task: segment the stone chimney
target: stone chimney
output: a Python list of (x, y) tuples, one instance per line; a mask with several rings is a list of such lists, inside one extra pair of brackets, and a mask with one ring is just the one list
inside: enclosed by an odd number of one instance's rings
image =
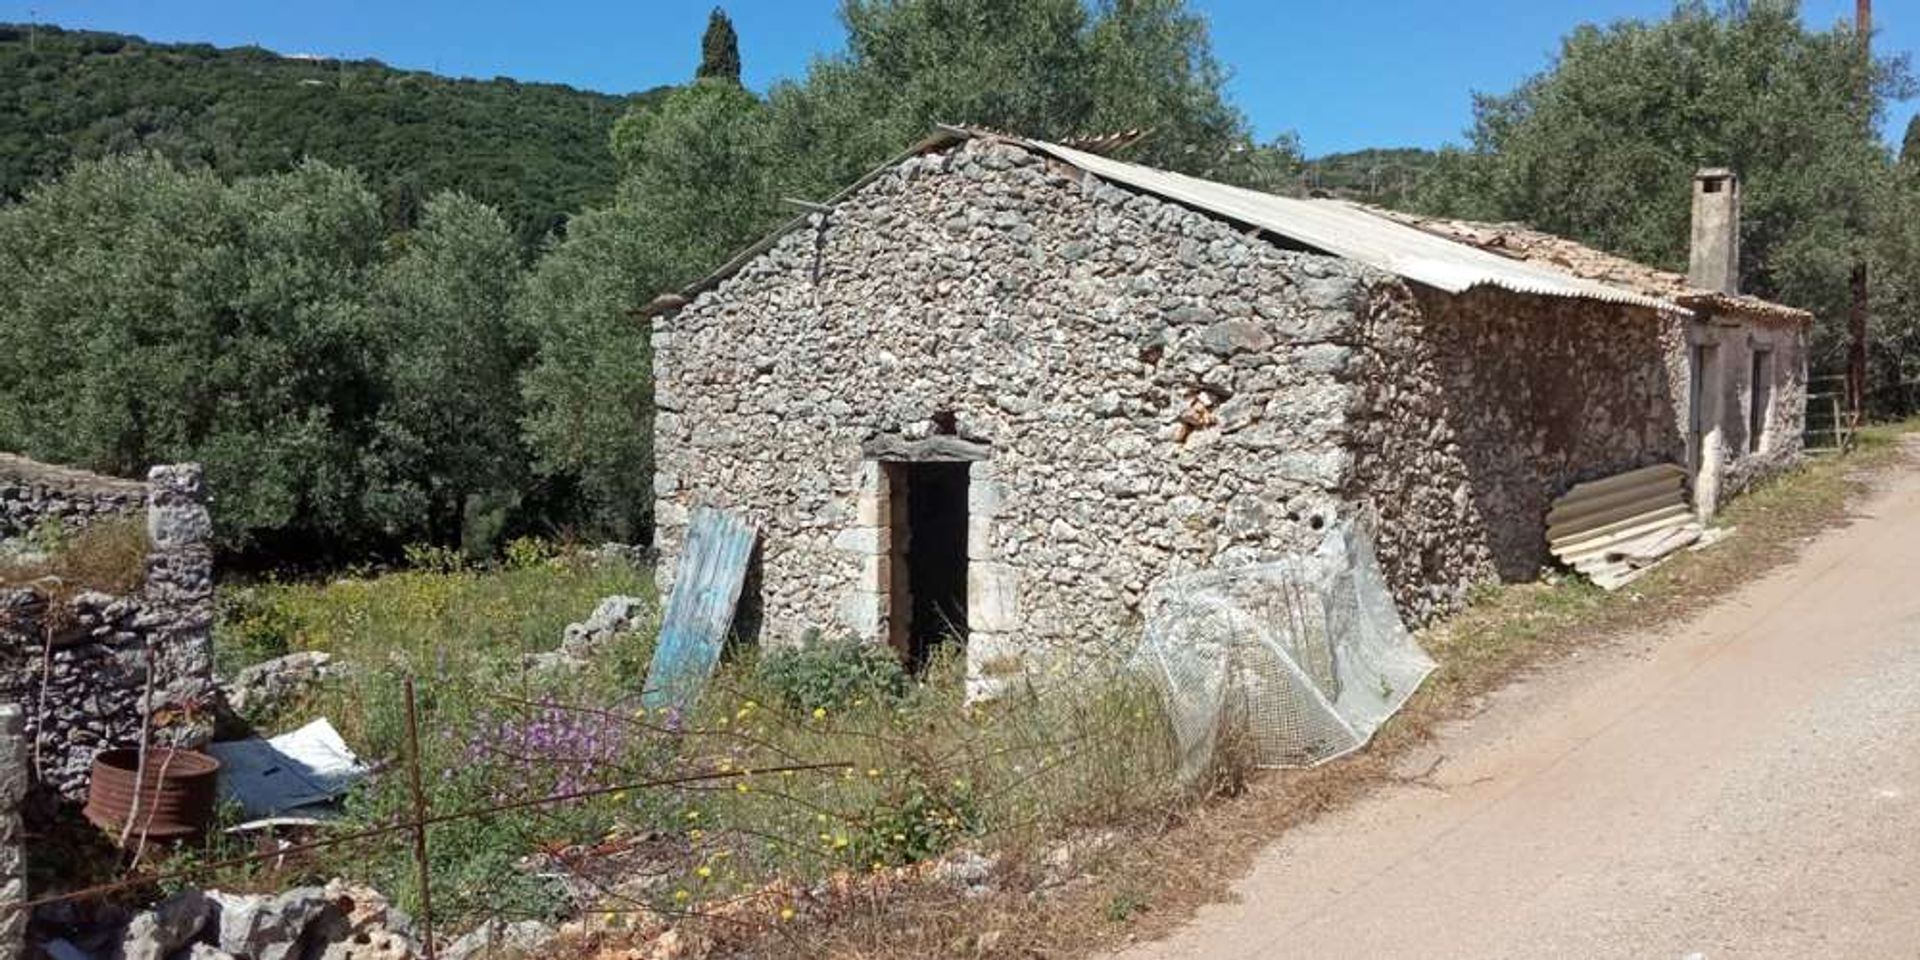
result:
[(1739, 237), (1740, 215), (1739, 182), (1735, 172), (1725, 168), (1703, 168), (1696, 173), (1693, 182), (1689, 282), (1693, 287), (1731, 294), (1739, 293)]

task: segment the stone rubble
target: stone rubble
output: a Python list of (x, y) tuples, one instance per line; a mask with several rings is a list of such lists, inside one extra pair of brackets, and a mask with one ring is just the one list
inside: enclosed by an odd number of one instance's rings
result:
[(341, 668), (335, 665), (332, 655), (323, 651), (299, 651), (256, 664), (243, 669), (221, 684), (229, 708), (243, 716), (256, 716), (271, 712), (336, 673)]
[(586, 664), (614, 639), (649, 625), (655, 612), (652, 604), (643, 598), (620, 595), (604, 597), (585, 621), (570, 624), (564, 628), (562, 640), (557, 650), (527, 655), (526, 661), (532, 669), (576, 669)]
[(38, 947), (49, 954), (112, 960), (410, 960), (425, 955), (411, 935), (411, 920), (391, 908), (385, 897), (368, 888), (336, 880), (322, 886), (299, 887), (273, 895), (234, 894), (213, 890), (186, 890), (111, 927), (104, 943), (98, 931), (83, 930), (41, 942)]

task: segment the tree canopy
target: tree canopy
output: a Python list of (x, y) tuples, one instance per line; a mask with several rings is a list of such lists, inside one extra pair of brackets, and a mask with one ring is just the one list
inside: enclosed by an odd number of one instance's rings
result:
[(1743, 178), (1742, 289), (1814, 311), (1821, 320), (1815, 362), (1833, 362), (1848, 303), (1848, 270), (1868, 247), (1868, 226), (1886, 180), (1889, 158), (1872, 130), (1887, 97), (1908, 95), (1911, 85), (1904, 58), (1867, 63), (1851, 29), (1809, 30), (1790, 0), (1761, 0), (1718, 7), (1691, 0), (1661, 22), (1623, 21), (1606, 26), (1582, 26), (1566, 37), (1554, 65), (1507, 94), (1478, 96), (1468, 149), (1442, 153), (1417, 202), (1429, 210), (1481, 219), (1518, 220), (1653, 264), (1685, 271), (1692, 173), (1701, 166), (1731, 166)]
[(721, 8), (716, 7), (711, 13), (701, 46), (702, 58), (696, 73), (696, 80), (720, 80), (739, 85), (741, 76), (741, 64), (737, 35), (730, 19)]
[(30, 184), (63, 171), (72, 161), (144, 149), (230, 177), (279, 172), (309, 157), (360, 171), (380, 200), (388, 227), (410, 227), (426, 196), (455, 189), (499, 209), (528, 249), (573, 213), (609, 200), (618, 175), (604, 147), (608, 130), (633, 98), (504, 79), (460, 80), (395, 69), (373, 60), (352, 61), (282, 56), (254, 47), (219, 49), (203, 44), (164, 44), (113, 34), (0, 24), (0, 200), (20, 197)]

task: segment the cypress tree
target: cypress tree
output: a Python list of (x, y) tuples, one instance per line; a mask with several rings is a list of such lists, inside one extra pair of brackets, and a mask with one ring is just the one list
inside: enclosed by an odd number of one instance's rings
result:
[(717, 7), (711, 11), (708, 25), (702, 39), (702, 60), (696, 73), (696, 80), (719, 79), (738, 85), (740, 81), (741, 66), (737, 36), (730, 19), (721, 8)]

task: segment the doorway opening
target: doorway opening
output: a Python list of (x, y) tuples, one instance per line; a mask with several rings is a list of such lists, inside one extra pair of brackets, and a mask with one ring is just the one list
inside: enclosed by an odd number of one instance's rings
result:
[(910, 671), (922, 672), (941, 645), (951, 643), (964, 645), (967, 635), (968, 549), (968, 498), (969, 464), (960, 460), (888, 463), (889, 487), (895, 510), (888, 551), (894, 571), (890, 608), (895, 619), (893, 637)]

